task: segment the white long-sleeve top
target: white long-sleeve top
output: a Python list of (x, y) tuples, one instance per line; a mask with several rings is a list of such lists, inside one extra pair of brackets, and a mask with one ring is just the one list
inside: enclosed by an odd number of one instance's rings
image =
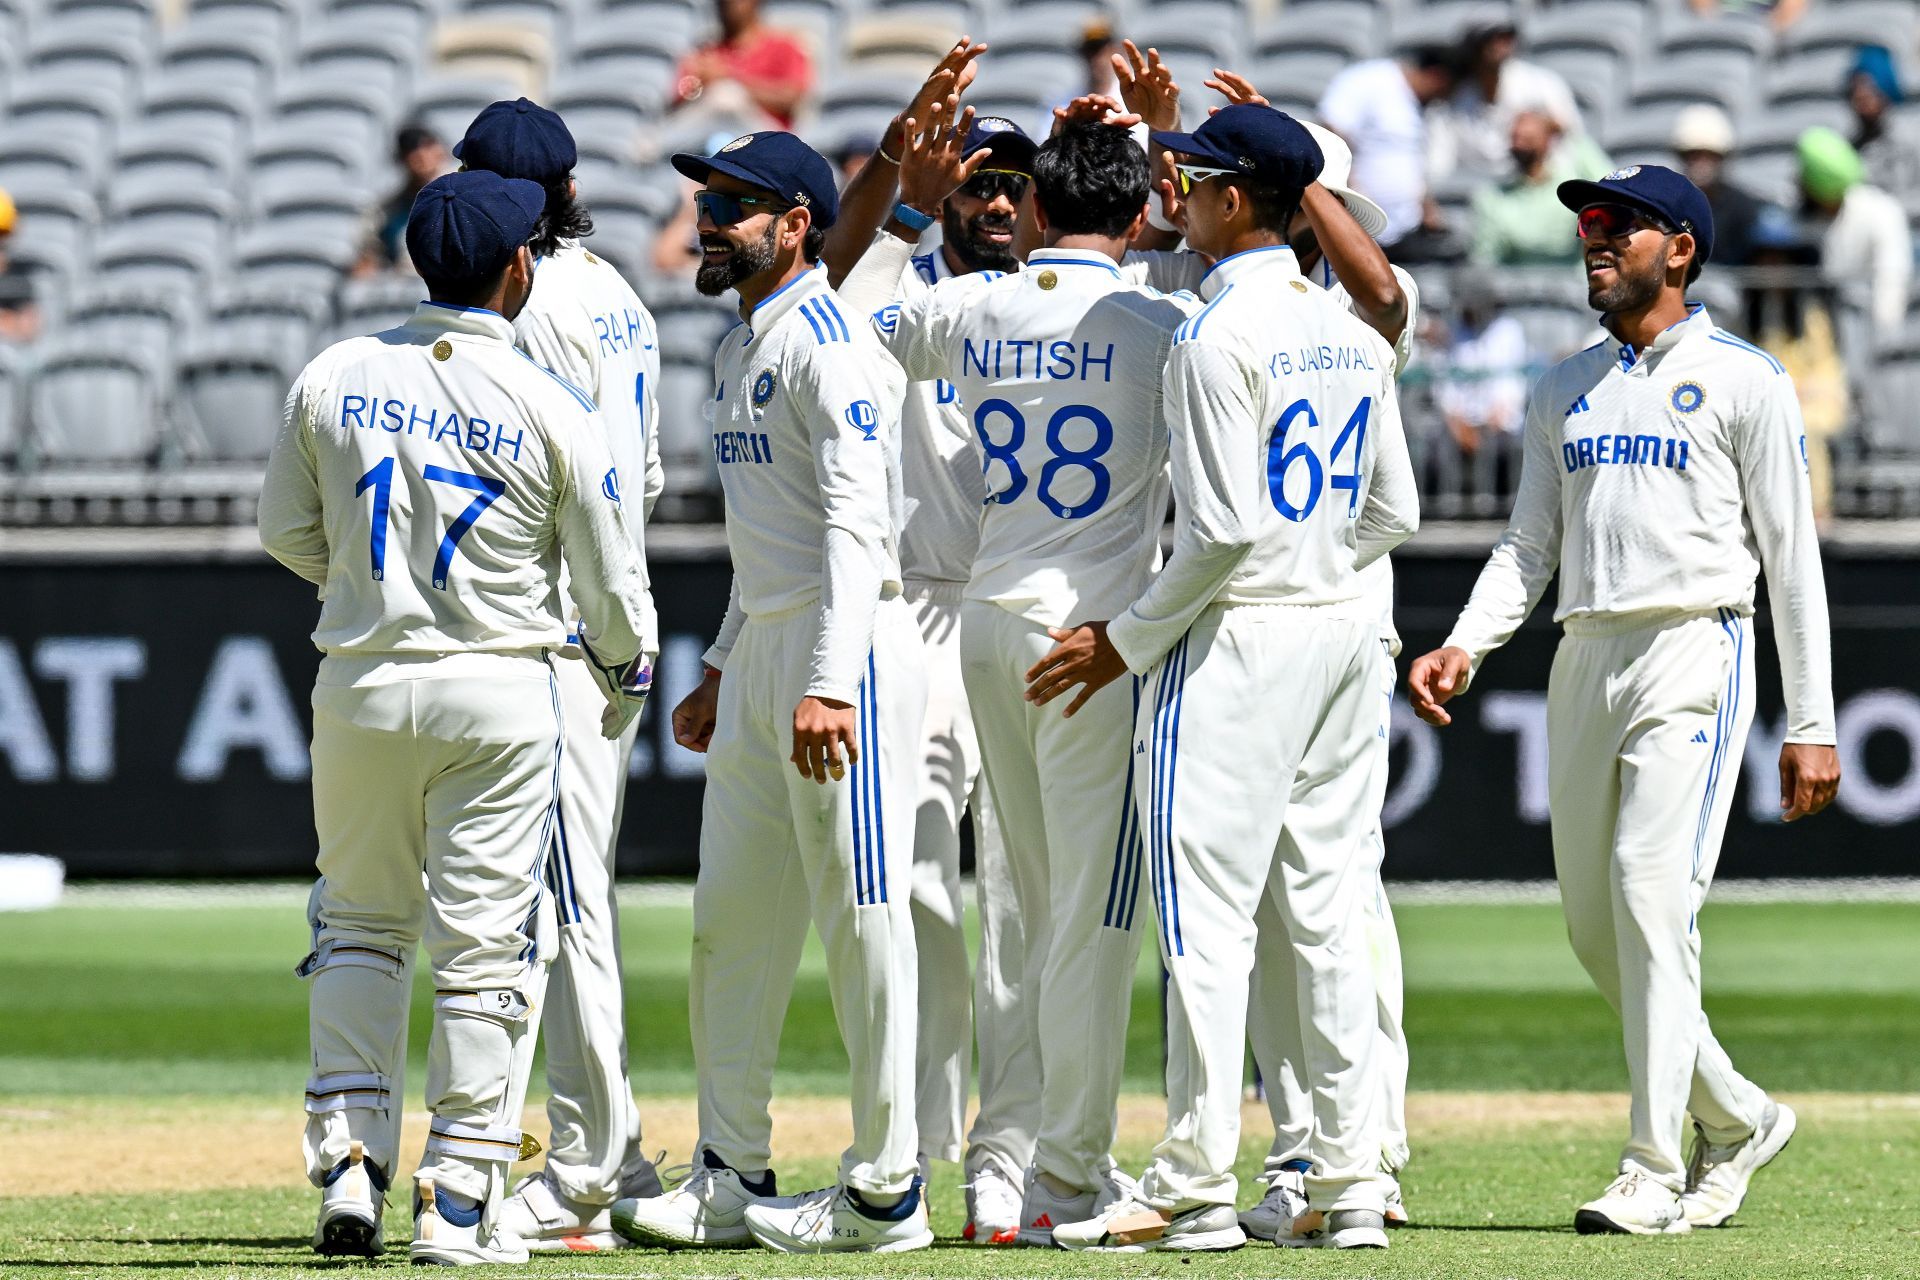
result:
[(954, 279), (875, 315), (874, 329), (911, 378), (948, 380), (956, 389), (985, 465), (986, 500), (965, 599), (991, 602), (1044, 626), (1104, 619), (1138, 595), (1157, 558), (1159, 517), (1166, 507), (1166, 432), (1158, 378), (1174, 332), (1193, 306), (1126, 281), (1113, 259), (1097, 252), (1054, 248), (1035, 251), (1017, 274), (984, 272)]
[(658, 439), (660, 355), (654, 318), (619, 271), (575, 240), (563, 240), (557, 252), (536, 262), (532, 293), (513, 323), (516, 345), (538, 363), (587, 392), (598, 407), (624, 501), (631, 503), (637, 487), (641, 503), (628, 513), (645, 523), (665, 486)]
[(1540, 379), (1528, 406), (1521, 483), (1512, 515), (1447, 642), (1471, 655), (1476, 673), (1486, 655), (1505, 642), (1533, 608), (1558, 567), (1561, 580), (1556, 622), (1659, 620), (1723, 607), (1751, 615), (1759, 570), (1766, 571), (1789, 720), (1786, 741), (1822, 744), (1835, 742), (1827, 604), (1807, 476), (1804, 429), (1792, 380), (1773, 357), (1716, 326), (1699, 305), (1641, 352), (1611, 339), (1563, 360)]
[(1176, 513), (1175, 545), (1170, 560), (1136, 601), (1110, 623), (1109, 638), (1135, 673), (1146, 672), (1213, 602), (1352, 609), (1364, 592), (1358, 572), (1417, 529), (1417, 498), (1394, 387), (1395, 355), (1384, 339), (1301, 275), (1291, 249), (1275, 247), (1234, 255), (1216, 264), (1201, 284), (1208, 305), (1178, 330), (1164, 376)]
[(490, 311), (423, 303), (405, 325), (333, 345), (307, 366), (288, 395), (282, 429), (270, 453), (258, 514), (261, 541), (271, 555), (318, 587), (323, 605), (313, 642), (325, 653), (539, 652), (563, 644), (570, 619), (557, 585), (563, 563), (572, 578), (574, 599), (603, 662), (621, 665), (657, 643), (637, 524), (629, 525), (608, 482), (614, 468), (592, 400), (515, 349), (509, 321)]
[(820, 604), (823, 616), (804, 695), (853, 703), (865, 671), (877, 605), (901, 592), (897, 531), (902, 519), (899, 410), (906, 379), (857, 313), (842, 302), (816, 267), (760, 302), (748, 319), (725, 335), (714, 360), (713, 443), (725, 500), (727, 534), (734, 575), (728, 614), (705, 661), (722, 670), (741, 627), (749, 618)]

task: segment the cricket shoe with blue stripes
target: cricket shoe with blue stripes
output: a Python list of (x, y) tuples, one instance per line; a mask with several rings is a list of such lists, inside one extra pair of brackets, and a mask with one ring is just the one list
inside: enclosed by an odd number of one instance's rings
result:
[(1314, 1247), (1320, 1243), (1323, 1215), (1310, 1209), (1304, 1185), (1304, 1174), (1309, 1165), (1306, 1160), (1294, 1160), (1289, 1162), (1269, 1177), (1265, 1194), (1260, 1203), (1238, 1214), (1238, 1221), (1248, 1236), (1291, 1248)]
[(334, 1167), (323, 1180), (321, 1207), (313, 1241), (314, 1252), (329, 1257), (376, 1257), (383, 1254), (382, 1223), (388, 1177), (378, 1165), (365, 1159), (364, 1144), (356, 1139), (350, 1143), (349, 1156)]
[(1691, 1229), (1680, 1202), (1679, 1194), (1636, 1169), (1621, 1173), (1599, 1198), (1584, 1205), (1576, 1212), (1575, 1227), (1580, 1234), (1631, 1234), (1638, 1235), (1685, 1234)]
[(489, 1229), (485, 1221), (485, 1203), (464, 1203), (437, 1185), (432, 1177), (418, 1178), (414, 1207), (415, 1233), (409, 1252), (413, 1265), (460, 1266), (526, 1263), (530, 1255), (523, 1242), (516, 1236), (495, 1226)]
[(762, 1200), (748, 1207), (743, 1215), (754, 1239), (767, 1249), (783, 1253), (860, 1252), (891, 1253), (923, 1249), (934, 1242), (927, 1215), (922, 1180), (916, 1177), (910, 1190), (892, 1205), (874, 1206), (852, 1187), (833, 1186), (790, 1197)]
[(776, 1182), (771, 1171), (752, 1183), (704, 1148), (688, 1176), (673, 1189), (648, 1198), (621, 1198), (610, 1209), (610, 1221), (615, 1231), (626, 1240), (643, 1245), (671, 1248), (750, 1248), (755, 1242), (745, 1220), (745, 1211), (758, 1201), (776, 1196)]
[[(626, 1247), (631, 1243), (613, 1229), (610, 1204), (592, 1205), (569, 1197), (546, 1170), (521, 1182), (502, 1208), (501, 1225), (524, 1241), (532, 1254), (599, 1252)], [(616, 1199), (650, 1199), (663, 1194), (655, 1163), (638, 1156), (624, 1168)]]
[(1138, 1184), (1116, 1166), (1107, 1170), (1099, 1186), (1089, 1191), (1072, 1190), (1062, 1193), (1050, 1184), (1052, 1179), (1031, 1166), (1026, 1175), (1016, 1243), (1027, 1246), (1049, 1247), (1055, 1244), (1053, 1232), (1060, 1225), (1088, 1220), (1099, 1216), (1114, 1204), (1131, 1197)]
[(1055, 1246), (1072, 1251), (1138, 1253), (1156, 1251), (1180, 1252), (1223, 1251), (1240, 1248), (1248, 1241), (1230, 1205), (1215, 1204), (1194, 1205), (1184, 1209), (1162, 1210), (1129, 1194), (1092, 1219), (1056, 1226), (1052, 1232)]
[(1681, 1206), (1687, 1222), (1696, 1229), (1722, 1226), (1737, 1212), (1743, 1202), (1753, 1175), (1782, 1151), (1791, 1139), (1797, 1126), (1797, 1116), (1790, 1106), (1769, 1101), (1760, 1124), (1748, 1138), (1732, 1144), (1712, 1144), (1696, 1123), (1696, 1138), (1689, 1165), (1688, 1187), (1681, 1197)]

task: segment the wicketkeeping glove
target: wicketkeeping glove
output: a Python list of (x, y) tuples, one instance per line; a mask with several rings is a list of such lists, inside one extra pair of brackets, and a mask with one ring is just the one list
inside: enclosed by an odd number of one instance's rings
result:
[(602, 715), (601, 730), (604, 737), (617, 740), (640, 714), (652, 689), (654, 655), (644, 650), (623, 666), (611, 666), (603, 662), (591, 647), (582, 630), (579, 641), (583, 653), (596, 678), (596, 683), (609, 705)]

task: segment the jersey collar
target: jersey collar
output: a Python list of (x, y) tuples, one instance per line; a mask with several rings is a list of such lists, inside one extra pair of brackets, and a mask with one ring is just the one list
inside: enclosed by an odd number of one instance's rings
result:
[(459, 333), (496, 339), (511, 344), (514, 339), (513, 325), (498, 313), (488, 309), (459, 306), (423, 300), (407, 323), (407, 327), (430, 333)]
[(1032, 251), (1025, 262), (1028, 268), (1069, 266), (1079, 268), (1102, 269), (1117, 278), (1120, 274), (1117, 265), (1112, 258), (1098, 251), (1056, 248), (1045, 248)]
[(1687, 316), (1664, 330), (1645, 348), (1636, 350), (1630, 344), (1616, 341), (1613, 345), (1613, 356), (1622, 372), (1630, 374), (1646, 369), (1652, 357), (1663, 353), (1690, 336), (1711, 334), (1715, 327), (1703, 303), (1690, 303)]
[(1218, 260), (1201, 279), (1200, 288), (1201, 297), (1210, 301), (1232, 284), (1256, 274), (1273, 273), (1277, 281), (1288, 277), (1299, 278), (1297, 258), (1290, 246), (1274, 245), (1243, 251)]
[(760, 333), (769, 331), (784, 317), (804, 302), (828, 290), (827, 271), (823, 265), (805, 272), (763, 299), (746, 318), (748, 342)]

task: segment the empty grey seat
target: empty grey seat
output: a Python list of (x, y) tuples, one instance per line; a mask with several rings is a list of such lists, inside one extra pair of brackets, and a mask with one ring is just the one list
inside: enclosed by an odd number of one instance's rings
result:
[(426, 296), (425, 286), (417, 278), (385, 275), (341, 281), (335, 294), (340, 327), (352, 336), (382, 331), (404, 322)]
[(216, 24), (224, 29), (260, 32), (278, 37), (286, 37), (304, 6), (297, 0), (191, 0), (186, 10), (189, 24)]
[(175, 124), (167, 123), (158, 125), (134, 124), (120, 131), (110, 176), (112, 185), (154, 186), (163, 185), (223, 189), (231, 185), (237, 155), (218, 141), (181, 132)]
[(371, 11), (318, 24), (304, 32), (296, 62), (301, 73), (328, 75), (338, 83), (371, 89), (401, 99), (412, 84), (423, 27), (413, 23), (410, 11)]
[[(1185, 1), (1155, 5), (1136, 10), (1134, 17), (1121, 30), (1141, 48), (1155, 47), (1169, 61), (1182, 54), (1222, 67), (1242, 58), (1250, 43), (1240, 6), (1197, 3)], [(1188, 84), (1181, 80), (1183, 96)]]
[[(1059, 50), (1050, 53), (1028, 50), (1004, 56), (996, 49), (982, 62), (982, 70), (970, 94), (987, 95), (1003, 98), (1024, 98), (1050, 106), (1080, 93), (1084, 87), (1085, 65), (1076, 54)], [(1034, 120), (1021, 118), (1020, 123), (1031, 131)], [(994, 114), (975, 102), (980, 114)]]
[(149, 37), (154, 27), (155, 7), (151, 0), (44, 0), (38, 26), (59, 25), (84, 26), (95, 33), (112, 38), (129, 37), (139, 40)]
[(851, 109), (884, 109), (892, 116), (908, 103), (919, 86), (918, 82), (896, 75), (863, 74), (855, 71), (836, 78), (822, 88), (822, 113), (847, 111)]
[(1731, 14), (1720, 14), (1709, 18), (1687, 17), (1668, 18), (1660, 27), (1658, 50), (1661, 58), (1688, 57), (1700, 52), (1730, 52), (1745, 56), (1748, 61), (1763, 60), (1772, 53), (1775, 41), (1773, 32), (1764, 22)]
[(975, 33), (975, 39), (985, 39), (992, 47), (992, 58), (1031, 52), (1056, 52), (1076, 56), (1081, 32), (1087, 23), (1106, 12), (1104, 6), (1092, 3), (1076, 3), (1071, 0), (1040, 0), (1036, 3), (1005, 6), (989, 15), (983, 32)]
[(23, 450), (25, 415), (22, 410), (25, 378), (25, 361), (14, 347), (0, 345), (0, 462), (13, 463)]
[(1686, 105), (1705, 101), (1719, 106), (1732, 117), (1739, 118), (1756, 94), (1756, 64), (1743, 53), (1703, 53), (1642, 65), (1629, 86), (1627, 115), (1662, 112), (1670, 116)]
[(704, 297), (691, 287), (690, 281), (656, 280), (641, 282), (643, 299), (654, 316), (660, 335), (662, 358), (672, 357), (711, 364), (720, 339), (739, 319), (738, 314), (721, 300)]
[(576, 29), (561, 62), (561, 73), (555, 76), (556, 84), (564, 89), (575, 76), (586, 77), (590, 82), (603, 84), (615, 77), (627, 78), (636, 97), (663, 104), (668, 98), (677, 61), (689, 46), (677, 35), (652, 31), (620, 21), (598, 21), (591, 24), (583, 23)]
[(20, 219), (9, 252), (16, 252), (21, 245), (52, 246), (78, 254), (84, 251), (99, 221), (99, 210), (95, 201), (86, 191), (67, 184), (9, 184), (0, 181), (0, 189), (7, 190), (19, 212)]
[(1843, 108), (1844, 81), (1854, 58), (1849, 51), (1838, 49), (1818, 49), (1805, 54), (1790, 56), (1777, 61), (1766, 68), (1763, 80), (1769, 106), (1812, 101), (1832, 103)]
[(202, 79), (196, 72), (158, 74), (144, 85), (137, 117), (146, 126), (208, 142), (234, 154), (236, 164), (246, 145), (250, 124), (259, 106), (256, 95), (242, 86)]
[(56, 74), (71, 83), (84, 83), (104, 86), (124, 95), (131, 88), (149, 53), (146, 38), (134, 34), (96, 29), (87, 17), (72, 17), (61, 20), (51, 19), (35, 24), (21, 66), (27, 71)]
[(351, 240), (332, 242), (317, 241), (298, 233), (288, 234), (271, 227), (261, 227), (243, 234), (233, 248), (234, 267), (259, 282), (274, 281), (319, 295), (326, 294), (353, 260), (355, 247)]
[(702, 360), (676, 356), (670, 357), (663, 353), (658, 399), (660, 417), (659, 438), (662, 461), (678, 487), (692, 486), (707, 493), (718, 487), (712, 448), (712, 429), (707, 407), (715, 389), (711, 359)]
[(557, 78), (558, 86), (548, 105), (563, 117), (576, 139), (589, 139), (604, 142), (630, 154), (641, 126), (660, 112), (660, 97), (616, 70), (585, 71)]
[(371, 158), (350, 146), (332, 139), (313, 137), (303, 129), (272, 129), (257, 137), (253, 145), (248, 167), (249, 176), (255, 184), (302, 183), (314, 186), (366, 191), (365, 167)]
[(1875, 355), (1871, 377), (1866, 380), (1867, 412), (1861, 425), (1865, 443), (1877, 453), (1920, 458), (1920, 418), (1915, 415), (1914, 406), (1920, 403), (1920, 333), (1910, 332), (1900, 340), (1882, 347)]
[(58, 123), (51, 121), (10, 121), (0, 124), (0, 187), (47, 185), (67, 185), (89, 190), (93, 188), (98, 170), (105, 158), (100, 150), (77, 147), (74, 135)]
[(502, 80), (489, 78), (448, 76), (429, 79), (418, 86), (409, 113), (410, 118), (423, 121), (449, 141), (459, 139), (479, 111), (492, 102), (521, 96), (518, 86)]
[(239, 282), (211, 292), (206, 311), (206, 328), (209, 333), (224, 331), (255, 335), (309, 355), (317, 352), (314, 335), (333, 313), (333, 302), (329, 296), (294, 293), (280, 288)]
[[(575, 8), (576, 24), (587, 21), (590, 13), (594, 22), (628, 26), (647, 31), (689, 49), (707, 32), (713, 22), (711, 6), (703, 3), (682, 3), (677, 0), (601, 0), (586, 9)], [(770, 5), (765, 16), (769, 24), (780, 25), (772, 15)], [(828, 11), (837, 12), (839, 7), (830, 0), (823, 5)]]
[(259, 225), (286, 236), (301, 236), (328, 243), (353, 243), (361, 233), (365, 214), (364, 201), (356, 192), (313, 188), (291, 184), (279, 184), (254, 193), (253, 209)]
[[(68, 148), (98, 153), (106, 151), (124, 107), (123, 91), (114, 87), (75, 80), (55, 70), (44, 70), (21, 76), (12, 86), (5, 114), (7, 133), (30, 131), (63, 137)], [(89, 170), (99, 162), (97, 158), (87, 164)]]
[(95, 276), (116, 286), (136, 287), (194, 296), (220, 273), (220, 261), (212, 244), (188, 243), (169, 235), (155, 234), (136, 226), (103, 231), (96, 241), (90, 261)]
[(209, 250), (217, 250), (232, 226), (235, 212), (234, 200), (225, 192), (195, 183), (152, 182), (116, 184), (110, 188), (107, 209), (110, 221), (104, 235), (108, 237), (138, 236), (150, 241), (172, 241)]
[(278, 69), (283, 43), (279, 35), (240, 27), (230, 28), (214, 23), (195, 23), (169, 34), (156, 61), (159, 71), (195, 77), (207, 82), (239, 86), (257, 95), (266, 93)]
[(141, 350), (77, 337), (47, 342), (29, 384), (29, 408), (35, 451), (47, 462), (74, 464), (142, 463), (154, 460), (166, 434), (161, 410), (164, 379), (159, 367)]
[[(1241, 68), (1260, 92), (1281, 109), (1289, 110), (1288, 102), (1312, 113), (1327, 86), (1340, 71), (1352, 64), (1352, 58), (1324, 49), (1308, 49), (1264, 57)], [(1202, 86), (1202, 95), (1209, 99), (1209, 105), (1217, 105), (1222, 99)]]
[(264, 461), (281, 426), (287, 393), (302, 364), (299, 355), (279, 343), (258, 337), (248, 338), (227, 331), (194, 343), (176, 364), (173, 382), (173, 403), (187, 450), (192, 454), (227, 461)]
[(394, 120), (392, 99), (375, 87), (345, 82), (328, 72), (307, 73), (282, 80), (274, 97), (272, 116), (275, 127), (307, 130), (317, 135), (349, 142), (373, 154), (385, 153), (390, 140), (384, 136)]
[(1781, 49), (1796, 53), (1826, 49), (1851, 52), (1862, 44), (1877, 44), (1906, 52), (1909, 65), (1920, 28), (1920, 12), (1907, 0), (1860, 0), (1844, 4), (1808, 5), (1807, 12), (1781, 36)]
[(1298, 5), (1287, 5), (1260, 25), (1253, 38), (1253, 53), (1261, 59), (1286, 54), (1311, 54), (1341, 58), (1344, 65), (1373, 58), (1382, 49), (1381, 14), (1365, 0), (1352, 4), (1345, 0), (1304, 0)]
[(1458, 44), (1468, 29), (1483, 22), (1512, 19), (1510, 6), (1483, 0), (1435, 0), (1431, 3), (1397, 8), (1391, 11), (1389, 21), (1389, 47), (1395, 51), (1406, 51), (1423, 46), (1452, 46)]
[(1599, 0), (1591, 3), (1565, 4), (1538, 11), (1526, 22), (1521, 43), (1521, 57), (1545, 61), (1553, 55), (1565, 53), (1602, 60), (1616, 69), (1637, 59), (1644, 41), (1644, 26), (1651, 23), (1652, 13), (1647, 5), (1617, 0)]

